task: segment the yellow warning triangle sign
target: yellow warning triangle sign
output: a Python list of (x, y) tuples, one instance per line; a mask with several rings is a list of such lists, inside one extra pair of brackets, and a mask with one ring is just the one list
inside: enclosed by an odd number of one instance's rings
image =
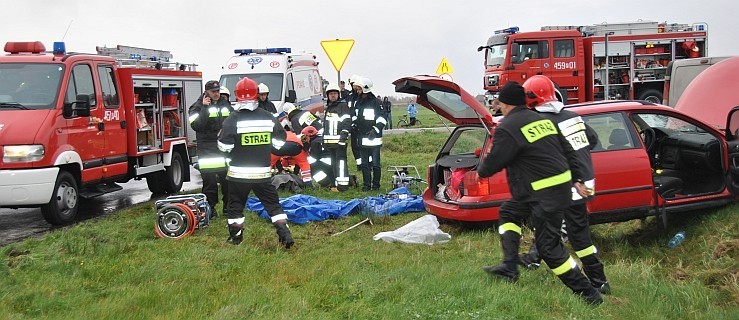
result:
[(355, 42), (353, 39), (343, 40), (335, 39), (337, 40), (329, 40), (321, 41), (321, 45), (330, 60), (338, 73), (342, 68), (344, 63)]
[(449, 63), (446, 58), (442, 58), (442, 60), (438, 67), (437, 66), (436, 74), (440, 75), (441, 74), (449, 74), (453, 73), (453, 69)]

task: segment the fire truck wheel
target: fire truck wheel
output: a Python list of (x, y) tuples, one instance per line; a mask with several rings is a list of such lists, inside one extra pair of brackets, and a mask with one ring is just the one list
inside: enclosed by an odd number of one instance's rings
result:
[(50, 202), (41, 207), (42, 214), (46, 221), (53, 225), (64, 225), (72, 222), (77, 214), (79, 206), (79, 192), (77, 183), (73, 176), (68, 172), (64, 171), (60, 171), (57, 177), (53, 193)]
[(653, 103), (657, 104), (661, 104), (663, 99), (663, 95), (659, 90), (653, 89), (649, 89), (644, 91), (639, 95), (638, 100), (642, 100)]
[(186, 168), (182, 159), (181, 155), (177, 152), (173, 152), (170, 166), (166, 168), (166, 176), (164, 180), (164, 191), (168, 193), (175, 193), (180, 191), (182, 187)]
[(163, 175), (161, 172), (155, 172), (146, 175), (146, 179), (147, 185), (150, 191), (154, 194), (165, 194), (165, 191)]

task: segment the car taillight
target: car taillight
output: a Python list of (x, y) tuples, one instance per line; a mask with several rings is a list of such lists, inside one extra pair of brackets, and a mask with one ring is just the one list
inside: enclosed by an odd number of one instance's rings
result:
[(464, 188), (464, 195), (469, 196), (478, 196), (489, 195), (489, 178), (482, 178), (478, 180), (476, 171), (471, 171), (466, 173), (463, 180)]

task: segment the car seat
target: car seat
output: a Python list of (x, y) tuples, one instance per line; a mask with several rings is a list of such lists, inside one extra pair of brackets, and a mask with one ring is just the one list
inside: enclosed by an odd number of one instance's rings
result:
[(629, 138), (625, 129), (617, 128), (612, 130), (609, 137), (609, 141), (610, 145), (607, 148), (607, 150), (615, 150), (628, 148), (630, 143)]

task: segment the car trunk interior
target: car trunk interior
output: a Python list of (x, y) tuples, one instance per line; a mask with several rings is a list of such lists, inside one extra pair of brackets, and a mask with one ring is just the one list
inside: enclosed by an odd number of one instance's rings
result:
[(463, 178), (465, 173), (472, 169), (476, 168), (480, 161), (479, 155), (484, 143), (489, 136), (486, 129), (480, 125), (465, 125), (457, 128), (448, 139), (437, 158), (435, 163), (431, 170), (429, 180), (429, 187), (433, 192), (435, 200), (454, 203), (464, 194), (464, 189)]

